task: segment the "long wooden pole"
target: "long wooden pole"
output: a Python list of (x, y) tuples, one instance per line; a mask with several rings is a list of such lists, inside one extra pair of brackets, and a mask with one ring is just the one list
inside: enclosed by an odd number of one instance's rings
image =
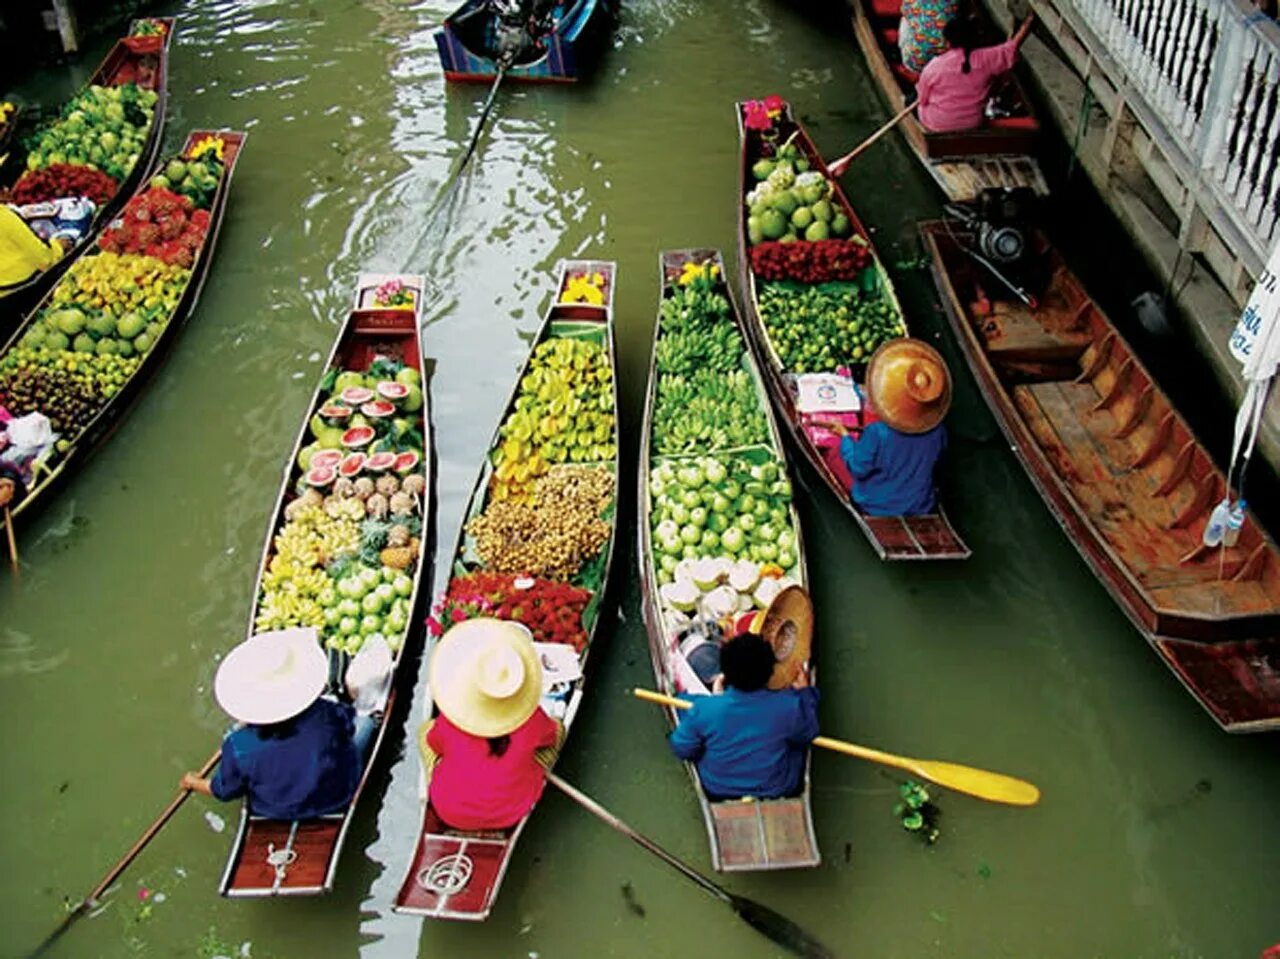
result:
[(833, 177), (839, 177), (843, 175), (852, 161), (859, 155), (886, 134), (908, 115), (915, 110), (919, 100), (915, 100), (907, 105), (892, 118), (851, 151), (828, 165), (828, 170)]
[(13, 526), (11, 511), (7, 504), (4, 508), (4, 518), (10, 559), (12, 570), (15, 575), (20, 575), (20, 566), (15, 534)]
[[(1031, 783), (1003, 774), (943, 761), (915, 759), (888, 753), (825, 736), (819, 736), (813, 740), (813, 745), (850, 756), (902, 769), (935, 783), (988, 801), (1012, 805), (1027, 806), (1036, 804), (1040, 797), (1040, 790)], [(691, 704), (685, 700), (644, 689), (633, 689), (635, 697), (646, 701), (679, 709), (691, 709)]]
[(587, 795), (554, 774), (547, 773), (548, 782), (590, 813), (662, 860), (712, 896), (728, 905), (742, 919), (763, 935), (790, 952), (805, 959), (832, 959), (832, 954), (817, 940), (794, 922), (762, 904), (730, 892), (697, 871), (627, 824)]
[[(88, 895), (65, 917), (60, 925), (30, 954), (30, 959), (40, 956), (79, 918), (96, 905), (99, 897), (107, 890), (168, 822), (193, 791), (189, 788), (182, 787), (160, 814), (128, 851), (106, 874)], [(199, 771), (199, 777), (204, 778), (215, 768), (221, 756), (221, 746), (209, 757)]]

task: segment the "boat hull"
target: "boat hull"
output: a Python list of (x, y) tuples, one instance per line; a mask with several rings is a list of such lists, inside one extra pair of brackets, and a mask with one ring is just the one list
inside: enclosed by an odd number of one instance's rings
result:
[[(1049, 286), (1037, 310), (997, 302), (985, 318), (974, 317), (969, 301), (975, 276), (949, 224), (923, 223), (920, 228), (946, 314), (987, 404), (1046, 504), (1112, 598), (1193, 695), (1224, 729), (1238, 733), (1280, 727), (1280, 551), (1250, 515), (1239, 544), (1223, 553), (1203, 547), (1199, 538), (1209, 511), (1225, 495), (1225, 478), (1107, 317), (1088, 298), (1080, 284), (1041, 237), (1038, 248), (1053, 266)], [(998, 289), (994, 279), (983, 290)]]
[[(613, 16), (611, 4), (605, 0), (579, 0), (559, 23), (544, 37), (536, 54), (506, 69), (505, 79), (528, 83), (572, 83), (580, 79), (591, 67), (606, 39)], [(500, 70), (496, 59), (482, 51), (474, 35), (469, 37), (463, 23), (482, 5), (472, 0), (457, 11), (433, 35), (447, 82), (492, 82)]]

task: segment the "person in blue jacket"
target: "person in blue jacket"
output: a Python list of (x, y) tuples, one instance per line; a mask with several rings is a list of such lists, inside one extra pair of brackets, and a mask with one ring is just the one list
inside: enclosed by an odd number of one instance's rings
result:
[(951, 382), (944, 359), (930, 345), (918, 340), (902, 337), (883, 344), (873, 355), (867, 370), (866, 386), (870, 402), (879, 419), (866, 426), (856, 441), (839, 422), (823, 424), (841, 436), (838, 454), (854, 479), (850, 493), (854, 505), (870, 516), (899, 516), (932, 513), (936, 508), (934, 469), (948, 443), (942, 422), (951, 404)]
[(719, 651), (724, 690), (720, 694), (687, 696), (694, 706), (683, 713), (669, 740), (676, 757), (695, 763), (704, 790), (712, 801), (745, 797), (771, 798), (798, 794), (801, 790), (808, 746), (818, 734), (818, 691), (808, 684), (807, 671), (801, 670), (791, 688), (774, 690), (767, 688), (776, 663), (774, 648), (759, 634), (747, 631), (727, 641)]

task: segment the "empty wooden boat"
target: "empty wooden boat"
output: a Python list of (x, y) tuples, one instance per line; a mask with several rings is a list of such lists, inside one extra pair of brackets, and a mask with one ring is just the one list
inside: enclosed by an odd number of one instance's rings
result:
[(1034, 245), (1049, 278), (1034, 310), (1012, 296), (963, 250), (973, 237), (951, 223), (922, 223), (921, 230), (946, 312), (987, 402), (1046, 503), (1107, 590), (1183, 683), (1225, 730), (1246, 732), (1280, 727), (1280, 558), (1275, 544), (1250, 513), (1233, 546), (1208, 549), (1200, 538), (1211, 510), (1227, 494), (1225, 477), (1117, 330), (1043, 236)]
[(539, 83), (573, 82), (579, 80), (605, 43), (614, 14), (612, 0), (576, 0), (566, 3), (510, 1), (511, 14), (505, 15), (491, 0), (468, 0), (445, 20), (434, 36), (446, 79), (452, 82), (488, 82), (495, 79), (504, 58), (512, 60), (504, 75), (509, 80)]
[[(718, 618), (731, 617), (768, 604), (764, 595), (758, 604), (750, 594), (767, 580), (805, 585), (807, 578), (800, 521), (784, 481), (788, 473), (785, 450), (760, 373), (725, 280), (724, 265), (718, 249), (666, 251), (660, 255), (660, 304), (681, 294), (681, 278), (689, 268), (715, 271), (710, 290), (722, 297), (727, 308), (716, 322), (733, 328), (717, 339), (723, 346), (723, 365), (733, 369), (709, 371), (726, 392), (740, 393), (715, 413), (701, 411), (706, 438), (672, 436), (680, 405), (689, 405), (680, 390), (687, 375), (662, 370), (663, 314), (661, 307), (655, 324), (638, 473), (639, 568), (643, 611), (656, 683), (666, 694), (707, 691), (680, 652), (679, 639), (693, 612)], [(708, 456), (725, 465), (725, 482), (734, 482), (735, 462), (755, 467), (774, 463), (783, 479), (768, 484), (787, 494), (779, 515), (761, 514), (761, 522), (740, 538), (744, 542), (778, 542), (783, 529), (791, 531), (789, 552), (775, 563), (751, 561), (744, 546), (726, 547), (721, 540), (708, 540), (705, 557), (722, 568), (705, 581), (693, 609), (684, 611), (669, 604), (663, 590), (696, 569), (686, 557), (677, 563), (674, 547), (663, 548), (659, 496), (665, 484), (662, 471), (694, 466)], [(820, 856), (811, 813), (808, 759), (800, 796), (749, 801), (708, 799), (694, 763), (686, 763), (707, 829), (712, 865), (723, 872), (818, 866)], [(729, 583), (733, 563), (756, 565), (737, 585), (749, 587), (742, 593)], [(753, 421), (751, 435), (723, 435), (729, 419)], [(727, 585), (736, 595), (737, 609), (712, 609)], [(762, 481), (753, 497), (758, 503), (770, 492)], [(671, 727), (679, 720), (676, 709), (663, 707)], [(743, 505), (725, 497), (728, 512), (737, 512)], [(736, 525), (721, 522), (717, 538)], [(746, 408), (745, 398), (754, 397), (754, 410)], [(703, 507), (714, 511), (714, 494)], [(817, 675), (811, 664), (810, 680), (816, 687)]]

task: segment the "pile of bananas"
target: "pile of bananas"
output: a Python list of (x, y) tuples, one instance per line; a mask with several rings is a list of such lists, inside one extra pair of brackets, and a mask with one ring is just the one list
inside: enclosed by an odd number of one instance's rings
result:
[(263, 579), (263, 596), (255, 621), (255, 628), (258, 632), (297, 626), (323, 627), (325, 623), (325, 611), (316, 598), (322, 590), (331, 587), (331, 580), (323, 570), (298, 562), (291, 553), (280, 552), (273, 558)]
[(767, 422), (754, 383), (749, 374), (740, 369), (726, 374), (703, 368), (688, 376), (663, 373), (659, 378), (653, 420), (654, 445), (657, 452), (665, 455), (689, 452), (704, 452), (767, 443), (769, 439)]
[(492, 459), (496, 469), (492, 494), (494, 498), (530, 502), (534, 481), (556, 463), (592, 463), (613, 460), (617, 450), (613, 441), (614, 411), (612, 372), (607, 351), (592, 341), (561, 337), (546, 340), (535, 348), (529, 371), (522, 380), (514, 408), (499, 430), (501, 442)]
[(357, 552), (361, 544), (359, 525), (351, 519), (331, 516), (321, 507), (310, 506), (295, 512), (290, 520), (275, 538), (276, 559), (289, 565), (307, 568), (322, 566), (339, 556)]

